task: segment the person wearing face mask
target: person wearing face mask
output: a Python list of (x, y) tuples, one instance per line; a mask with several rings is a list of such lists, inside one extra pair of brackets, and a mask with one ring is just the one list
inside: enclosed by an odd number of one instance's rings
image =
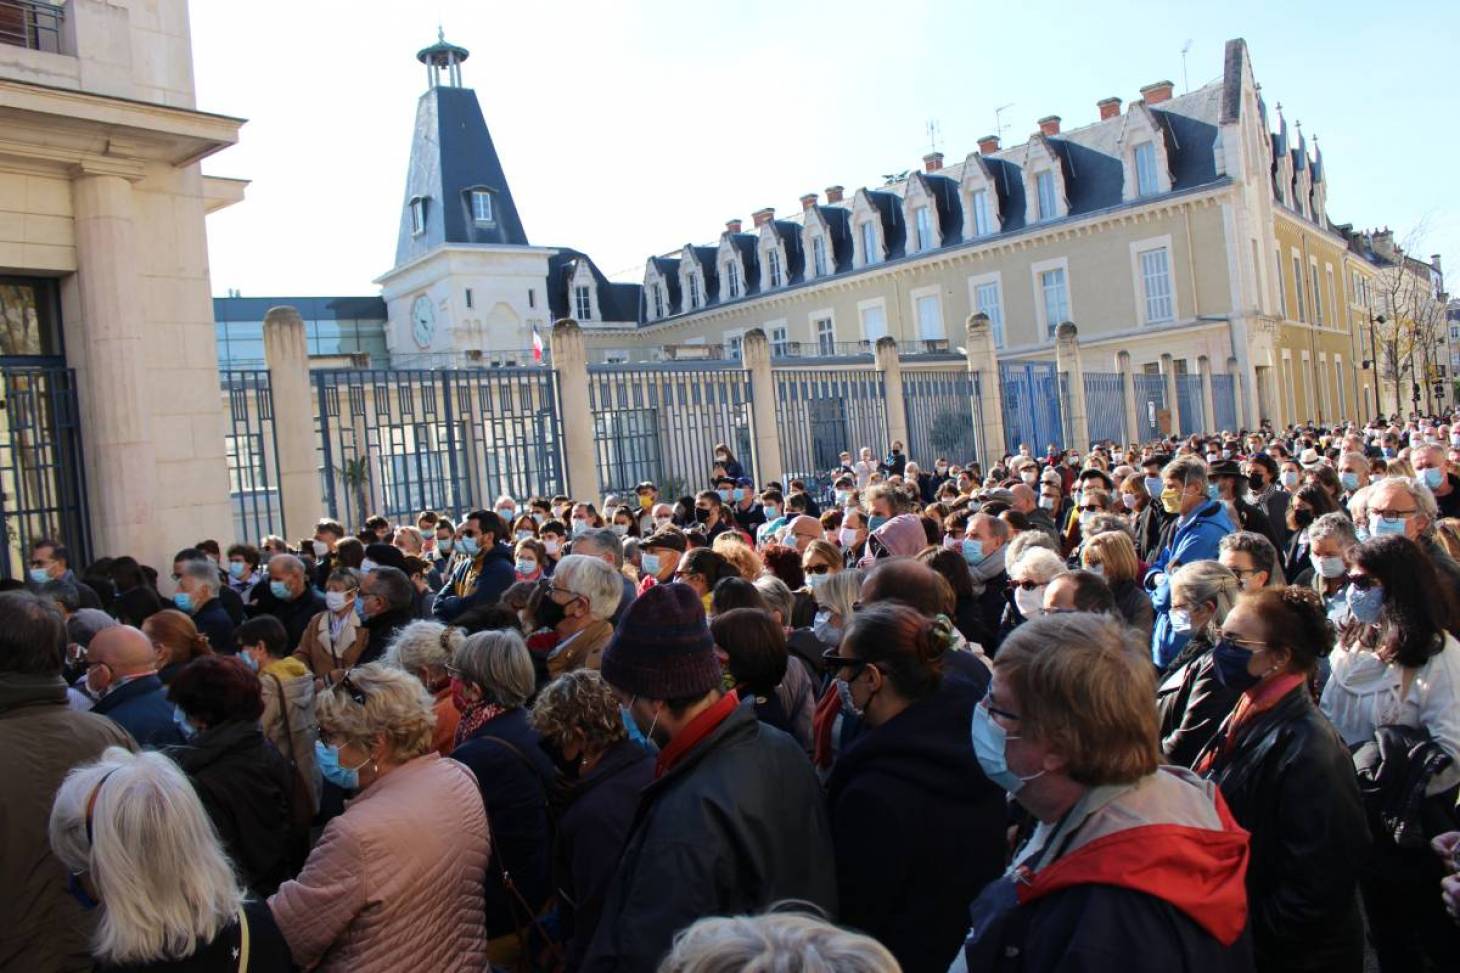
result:
[(314, 578), (315, 585), (322, 589), (330, 573), (339, 564), (336, 554), (336, 546), (347, 535), (341, 523), (325, 517), (317, 522), (310, 546), (315, 561)]
[(469, 768), (432, 750), (432, 702), (414, 676), (378, 663), (355, 668), (315, 702), (320, 739), (315, 752), (324, 778), (356, 795), (340, 814), (329, 821), (298, 877), (283, 884), (267, 902), (299, 965), (326, 971), (380, 968), (380, 960), (410, 943), (411, 962), (418, 968), (447, 971), (481, 970), (487, 965), (485, 920), (502, 921), (482, 908), (491, 845), (479, 786)]
[(1100, 575), (1109, 587), (1120, 617), (1149, 638), (1154, 626), (1154, 615), (1150, 597), (1140, 585), (1140, 564), (1129, 534), (1122, 530), (1105, 530), (1091, 536), (1081, 548), (1080, 561), (1085, 570)]
[(639, 537), (638, 520), (628, 506), (619, 506), (613, 511), (609, 528), (622, 540)]
[(655, 585), (669, 583), (678, 569), (680, 559), (688, 548), (684, 533), (671, 525), (667, 525), (640, 542), (640, 580), (636, 591), (640, 595)]
[(271, 615), (283, 624), (289, 636), (289, 644), (291, 652), (297, 647), (311, 621), (326, 608), (325, 598), (310, 585), (303, 561), (292, 555), (274, 555), (266, 565), (270, 584), (256, 586), (250, 613), (252, 617)]
[(173, 715), (173, 708), (166, 698), (166, 690), (157, 674), (157, 656), (151, 641), (137, 628), (118, 625), (97, 632), (88, 648), (85, 664), (87, 668), (86, 683), (88, 693), (97, 698), (91, 712), (113, 719), (142, 746), (160, 747), (183, 742), (183, 737)]
[(259, 676), (239, 657), (208, 656), (194, 661), (177, 675), (167, 692), (185, 742), (164, 750), (186, 772), (241, 879), (252, 894), (261, 898), (273, 893), (302, 863), (308, 835), (293, 823), (294, 786), (289, 765), (259, 728), (263, 705)]
[(432, 566), (437, 575), (443, 579), (449, 575), (456, 559), (455, 546), (455, 525), (448, 519), (443, 517), (437, 520), (435, 531), (435, 546), (432, 553)]
[(758, 500), (758, 495), (754, 488), (754, 483), (749, 477), (739, 477), (731, 489), (730, 512), (737, 526), (751, 537), (756, 536), (760, 526), (766, 522), (767, 514)]
[(1416, 475), (1433, 494), (1440, 518), (1460, 517), (1460, 478), (1449, 471), (1444, 448), (1439, 445), (1427, 445), (1411, 451), (1410, 459), (1416, 471)]
[(1221, 538), (1235, 531), (1223, 504), (1211, 496), (1206, 465), (1194, 456), (1179, 456), (1163, 469), (1161, 501), (1166, 512), (1176, 519), (1168, 541), (1149, 568), (1143, 581), (1144, 587), (1151, 592), (1155, 621), (1152, 636), (1152, 656), (1158, 668), (1165, 669), (1186, 643), (1188, 636), (1174, 630), (1169, 615), (1171, 602), (1169, 575), (1182, 565), (1203, 560), (1217, 560)]
[(1338, 510), (1331, 495), (1317, 483), (1309, 483), (1299, 487), (1292, 497), (1288, 510), (1288, 525), (1290, 538), (1284, 554), (1283, 575), (1293, 583), (1306, 584), (1311, 577), (1311, 546), (1308, 529), (1317, 518)]
[(864, 511), (858, 506), (848, 506), (843, 512), (842, 523), (838, 531), (838, 545), (842, 553), (844, 565), (849, 567), (857, 564), (865, 552), (865, 545), (868, 534), (867, 517)]
[(233, 648), (234, 624), (217, 596), (221, 586), (217, 571), (210, 562), (200, 560), (183, 562), (178, 581), (178, 589), (172, 598), (177, 609), (189, 615), (200, 633), (206, 637), (215, 652), (231, 652)]
[(645, 480), (636, 486), (634, 499), (629, 505), (638, 523), (640, 535), (647, 536), (655, 530), (654, 510), (659, 504), (658, 489), (655, 483)]
[(725, 443), (716, 444), (714, 451), (715, 461), (715, 468), (733, 479), (737, 479), (745, 475), (743, 468)]
[(988, 693), (974, 710), (971, 735), (974, 753), (986, 776), (1006, 790), (1037, 822), (1005, 873), (985, 887), (970, 908), (971, 930), (949, 973), (1008, 969), (1010, 956), (1028, 973), (1108, 968), (1115, 956), (1126, 973), (1169, 973), (1176, 970), (1233, 972), (1251, 970), (1251, 941), (1245, 931), (1249, 900), (1243, 881), (1248, 839), (1232, 818), (1217, 788), (1182, 768), (1160, 765), (1153, 671), (1134, 632), (1108, 616), (1074, 613), (1037, 618), (1011, 635), (996, 657)]
[(673, 506), (663, 502), (657, 502), (651, 510), (651, 515), (649, 529), (644, 532), (645, 536), (662, 530), (671, 526), (677, 526), (675, 519)]
[[(314, 746), (317, 736), (314, 715), (315, 679), (303, 662), (287, 653), (285, 631), (277, 619), (267, 616), (248, 620), (236, 630), (237, 657), (259, 675), (263, 708), (259, 721), (264, 734), (287, 760), (303, 785), (294, 787), (294, 795), (303, 795), (311, 820), (319, 808), (321, 780), (315, 761)], [(302, 817), (303, 808), (295, 807), (294, 812)]]
[(357, 609), (361, 585), (361, 574), (347, 568), (339, 568), (327, 580), (324, 598), (325, 607), (310, 620), (291, 655), (314, 674), (317, 688), (322, 689), (338, 680), (345, 671), (359, 663), (369, 641), (369, 634)]
[(261, 556), (258, 548), (245, 544), (233, 544), (227, 550), (227, 583), (240, 597), (246, 603), (249, 599), (252, 589), (262, 578), (260, 570)]
[[(1308, 528), (1311, 567), (1307, 577), (1298, 579), (1294, 583), (1310, 585), (1322, 599), (1329, 618), (1335, 625), (1341, 626), (1347, 619), (1346, 553), (1359, 542), (1353, 524), (1341, 511), (1318, 517)], [(1326, 679), (1326, 659), (1320, 662), (1320, 674)]]
[(1001, 619), (1008, 600), (1008, 574), (1006, 568), (1006, 557), (1013, 532), (1006, 521), (982, 512), (969, 515), (963, 512), (950, 515), (947, 524), (961, 527), (962, 537), (955, 548), (962, 556), (968, 570), (977, 619), (988, 639), (983, 646), (991, 653), (997, 650)]
[(757, 912), (774, 902), (795, 899), (833, 910), (837, 893), (832, 844), (821, 788), (805, 754), (792, 738), (760, 722), (732, 692), (722, 692), (723, 672), (697, 594), (683, 584), (654, 586), (628, 608), (604, 655), (602, 673), (632, 722), (659, 745), (654, 781), (644, 790), (640, 807), (605, 898), (600, 922), (582, 968), (586, 970), (651, 970), (669, 950), (675, 934), (703, 915)]
[(1292, 586), (1242, 593), (1220, 627), (1212, 654), (1218, 680), (1241, 694), (1231, 714), (1195, 762), (1196, 771), (1219, 786), (1237, 822), (1251, 834), (1251, 857), (1245, 874), (1257, 971), (1361, 970), (1364, 956), (1364, 925), (1359, 915), (1358, 872), (1369, 851), (1369, 829), (1348, 750), (1339, 734), (1313, 703), (1309, 685), (1318, 661), (1332, 649), (1333, 634), (1320, 599), (1311, 589)]
[(545, 557), (543, 565), (544, 573), (550, 576), (559, 560), (564, 555), (568, 540), (567, 530), (562, 523), (555, 521), (549, 521), (540, 527), (538, 537), (543, 546)]
[(1239, 530), (1257, 533), (1266, 537), (1276, 548), (1279, 544), (1279, 537), (1269, 521), (1265, 507), (1249, 500), (1248, 480), (1239, 463), (1231, 460), (1219, 461), (1209, 469), (1209, 476), (1217, 486), (1218, 497), (1228, 506), (1229, 520), (1235, 513), (1234, 526)]
[(1068, 571), (1064, 561), (1055, 553), (1042, 547), (1029, 547), (1008, 567), (1009, 585), (1012, 596), (1012, 604), (1001, 626), (1005, 630), (1005, 634), (1028, 621), (1043, 615), (1044, 594), (1049, 582)]
[(1160, 549), (1162, 532), (1169, 520), (1162, 507), (1147, 490), (1145, 476), (1133, 472), (1120, 483), (1120, 498), (1130, 520), (1133, 539), (1139, 558), (1144, 561), (1153, 560)]
[(1240, 591), (1236, 577), (1218, 562), (1202, 561), (1182, 566), (1172, 578), (1172, 625), (1190, 634), (1189, 640), (1171, 664), (1158, 685), (1156, 700), (1160, 719), (1161, 746), (1165, 762), (1190, 768), (1236, 704), (1241, 691), (1229, 688), (1218, 679), (1212, 652), (1219, 632)]
[(544, 567), (547, 556), (543, 544), (535, 538), (527, 538), (518, 541), (515, 547), (515, 558), (514, 569), (516, 582), (535, 582), (545, 576)]
[(475, 606), (495, 603), (515, 579), (514, 560), (511, 547), (507, 543), (508, 527), (496, 513), (478, 509), (467, 515), (458, 531), (457, 544), (462, 556), (436, 598), (432, 610), (436, 620), (450, 624), (458, 615)]
[(532, 648), (544, 656), (548, 675), (554, 677), (563, 672), (585, 667), (595, 669), (600, 667), (602, 653), (613, 632), (612, 617), (622, 597), (622, 576), (601, 558), (585, 554), (575, 554), (563, 558), (551, 578), (540, 581), (541, 593), (533, 612), (534, 621), (546, 638), (533, 637)]
[(1254, 452), (1243, 463), (1253, 501), (1266, 512), (1276, 548), (1282, 551), (1289, 538), (1286, 516), (1291, 494), (1280, 486), (1279, 479), (1280, 471), (1277, 462), (1265, 452)]

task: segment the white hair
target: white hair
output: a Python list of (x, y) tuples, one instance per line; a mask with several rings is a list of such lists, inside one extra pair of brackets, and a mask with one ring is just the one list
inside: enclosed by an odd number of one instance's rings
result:
[(1055, 553), (1043, 547), (1033, 547), (1024, 551), (1008, 570), (1010, 577), (1015, 580), (1030, 580), (1042, 583), (1047, 583), (1056, 577), (1068, 572), (1065, 562)]
[(581, 554), (564, 556), (554, 570), (553, 579), (555, 586), (587, 598), (589, 614), (594, 618), (606, 620), (613, 615), (623, 594), (622, 575), (600, 558)]
[(861, 586), (866, 574), (861, 569), (849, 568), (828, 576), (827, 580), (818, 587), (812, 590), (813, 596), (818, 606), (840, 616), (848, 624), (853, 614), (853, 607), (859, 598)]
[(772, 574), (764, 574), (751, 582), (765, 601), (768, 608), (780, 613), (782, 625), (790, 625), (794, 606), (794, 595), (784, 581)]
[(213, 826), (187, 777), (171, 759), (157, 752), (132, 753), (120, 747), (108, 747), (97, 762), (76, 767), (67, 775), (56, 795), (49, 822), (49, 840), (54, 853), (71, 872), (87, 872), (103, 906), (92, 949), (98, 959), (109, 965), (142, 965), (188, 957), (234, 921), (246, 897)]
[(814, 916), (792, 913), (774, 913), (769, 915), (703, 918), (676, 935), (671, 951), (659, 967), (659, 973), (742, 973), (746, 971), (773, 971), (785, 973), (900, 973), (899, 963), (885, 947), (866, 935), (842, 929)]
[(1012, 566), (1028, 551), (1037, 548), (1042, 548), (1052, 552), (1056, 552), (1056, 542), (1049, 534), (1042, 530), (1035, 528), (1023, 531), (1009, 541), (1005, 559), (1006, 566)]
[(212, 595), (217, 595), (220, 585), (220, 580), (217, 567), (207, 560), (192, 560), (184, 563), (179, 572), (180, 576), (190, 578), (199, 584), (207, 587)]
[(414, 674), (423, 668), (432, 669), (444, 669), (465, 640), (465, 633), (459, 628), (445, 626), (437, 622), (417, 619), (402, 628), (386, 649), (383, 661), (387, 664)]

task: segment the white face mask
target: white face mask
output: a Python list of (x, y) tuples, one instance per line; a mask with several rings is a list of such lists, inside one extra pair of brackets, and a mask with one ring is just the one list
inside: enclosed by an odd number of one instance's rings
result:
[(331, 612), (340, 612), (348, 605), (348, 596), (346, 593), (337, 591), (328, 591), (324, 594), (327, 607)]
[(839, 539), (842, 547), (847, 548), (853, 546), (857, 541), (858, 530), (854, 528), (844, 527), (839, 530)]
[(1014, 593), (1015, 603), (1020, 613), (1026, 620), (1037, 618), (1044, 614), (1042, 604), (1045, 591), (1047, 585), (1041, 585), (1033, 589), (1016, 588)]
[(672, 517), (654, 517), (654, 523), (657, 530), (662, 530), (672, 525), (673, 521)]
[(1049, 510), (1053, 510), (1055, 506), (1055, 501), (1053, 497), (1042, 496), (1039, 500), (1039, 505), (1042, 509)]

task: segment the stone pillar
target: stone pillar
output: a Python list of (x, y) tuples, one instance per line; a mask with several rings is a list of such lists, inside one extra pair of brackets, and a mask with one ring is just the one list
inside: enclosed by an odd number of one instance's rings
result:
[(966, 323), (966, 351), (968, 372), (978, 375), (977, 429), (979, 460), (985, 472), (1003, 455), (1006, 448), (1005, 432), (1002, 416), (1002, 394), (996, 347), (988, 316), (981, 312), (970, 316)]
[(1130, 353), (1122, 351), (1117, 357), (1117, 368), (1121, 377), (1125, 420), (1124, 426), (1128, 442), (1139, 442), (1145, 438), (1138, 434), (1141, 427), (1141, 416), (1137, 401)]
[(581, 330), (576, 321), (565, 317), (554, 324), (550, 337), (550, 349), (556, 374), (562, 434), (566, 493), (575, 498), (599, 502), (601, 489), (596, 458), (594, 435), (595, 426), (590, 405), (586, 350)]
[(298, 310), (290, 305), (270, 308), (265, 315), (262, 328), (265, 358), (270, 376), (270, 387), (275, 419), (273, 430), (278, 456), (278, 479), (284, 528), (286, 536), (300, 537), (312, 534), (314, 524), (324, 515), (323, 500), (319, 493), (319, 463), (313, 424), (300, 420), (315, 414), (305, 327)]
[(72, 183), (81, 321), (67, 321), (67, 344), (78, 368), (80, 400), (84, 418), (82, 429), (94, 551), (95, 556), (130, 554), (147, 564), (169, 565), (178, 543), (154, 522), (157, 460), (149, 392), (145, 377), (144, 320), (131, 182), (119, 175), (82, 171)]
[(1171, 436), (1179, 436), (1181, 427), (1179, 398), (1177, 392), (1177, 384), (1174, 369), (1174, 360), (1172, 354), (1166, 353), (1161, 355), (1161, 363), (1162, 373), (1165, 385), (1167, 409), (1170, 415)]
[(1078, 331), (1073, 322), (1066, 321), (1059, 324), (1056, 334), (1056, 361), (1058, 374), (1067, 376), (1068, 392), (1067, 400), (1069, 415), (1065, 417), (1064, 428), (1066, 440), (1065, 448), (1072, 446), (1084, 452), (1089, 450), (1091, 443), (1089, 432), (1088, 411), (1081, 355), (1078, 343)]
[(874, 351), (876, 366), (883, 378), (885, 407), (888, 436), (888, 443), (901, 442), (905, 451), (910, 450), (908, 426), (900, 360), (897, 343), (894, 338), (887, 336), (877, 340)]
[(1198, 357), (1198, 362), (1205, 423), (1204, 432), (1221, 432), (1216, 427), (1216, 420), (1214, 408), (1214, 396), (1211, 365), (1208, 357), (1204, 355)]
[[(765, 331), (755, 327), (742, 336), (741, 362), (750, 382), (752, 419), (752, 466), (755, 471), (758, 487), (773, 480), (783, 482), (784, 473), (781, 444), (776, 415), (776, 388), (771, 359), (771, 349)], [(732, 440), (727, 431), (725, 441)]]

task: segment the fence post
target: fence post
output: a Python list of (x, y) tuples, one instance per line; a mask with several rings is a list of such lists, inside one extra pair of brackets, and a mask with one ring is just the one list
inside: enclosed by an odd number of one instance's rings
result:
[(576, 499), (599, 502), (601, 489), (595, 450), (595, 424), (589, 401), (589, 380), (585, 345), (579, 325), (570, 317), (555, 322), (550, 335), (550, 351), (555, 372), (559, 407), (559, 421), (562, 432), (564, 472), (566, 493)]
[(1181, 437), (1181, 413), (1176, 376), (1174, 370), (1174, 360), (1172, 355), (1164, 352), (1161, 356), (1161, 368), (1166, 391), (1166, 403), (1170, 418), (1170, 435), (1174, 437)]
[(1067, 443), (1061, 444), (1066, 448), (1074, 447), (1084, 453), (1090, 446), (1087, 399), (1084, 383), (1082, 362), (1077, 329), (1073, 322), (1065, 321), (1058, 325), (1056, 336), (1056, 365), (1058, 374), (1067, 375), (1069, 415), (1065, 424)]
[(978, 408), (979, 426), (977, 431), (979, 458), (984, 470), (991, 469), (994, 462), (1003, 455), (1006, 443), (1002, 412), (1002, 392), (997, 353), (988, 315), (980, 312), (970, 316), (966, 323), (966, 354), (968, 371), (978, 376), (979, 398)]
[(776, 413), (777, 391), (772, 366), (770, 345), (764, 330), (754, 327), (742, 337), (741, 360), (750, 384), (752, 420), (752, 460), (758, 486), (771, 481), (783, 482), (782, 447)]
[(1209, 358), (1204, 355), (1199, 356), (1198, 360), (1205, 425), (1204, 433), (1221, 432), (1217, 427), (1217, 422), (1214, 410), (1214, 395), (1211, 364)]
[(1125, 414), (1125, 428), (1128, 442), (1140, 442), (1143, 438), (1139, 432), (1141, 428), (1130, 353), (1122, 351), (1117, 357), (1117, 366), (1122, 384), (1123, 403)]
[(888, 335), (877, 340), (874, 351), (876, 368), (882, 374), (888, 441), (902, 443), (905, 450), (909, 448), (908, 427), (900, 358), (896, 340)]
[[(313, 423), (307, 420), (315, 414), (305, 328), (299, 311), (291, 306), (277, 306), (266, 311), (262, 329), (265, 359), (268, 367), (274, 413), (274, 432), (279, 468), (277, 472), (283, 530), (292, 530), (297, 537), (311, 534), (315, 524), (323, 515), (318, 454)], [(246, 538), (247, 543), (258, 543), (262, 538)]]

